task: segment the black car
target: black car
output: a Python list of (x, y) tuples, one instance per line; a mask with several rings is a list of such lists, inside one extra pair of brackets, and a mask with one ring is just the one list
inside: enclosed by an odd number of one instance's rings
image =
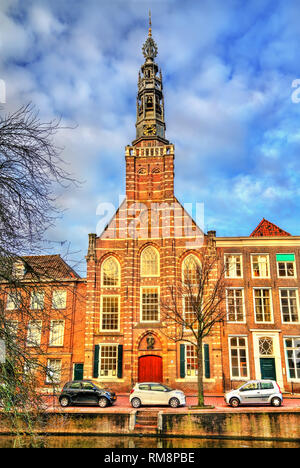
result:
[(88, 405), (96, 405), (102, 408), (104, 408), (109, 405), (111, 405), (115, 402), (117, 398), (114, 392), (107, 391), (96, 386), (92, 381), (88, 380), (83, 380), (79, 381), (71, 381), (65, 384), (59, 398), (60, 406), (65, 407), (75, 405), (81, 405), (79, 406)]

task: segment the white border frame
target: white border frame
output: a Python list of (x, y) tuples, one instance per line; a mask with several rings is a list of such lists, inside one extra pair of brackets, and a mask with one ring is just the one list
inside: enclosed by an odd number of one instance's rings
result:
[[(230, 376), (230, 380), (235, 381), (243, 381), (247, 382), (250, 378), (249, 355), (249, 350), (248, 335), (240, 334), (232, 334), (228, 335), (228, 344), (229, 360)], [(247, 376), (245, 377), (234, 377), (232, 374), (231, 350), (231, 338), (244, 338), (246, 343), (246, 351), (247, 371)]]
[[(253, 287), (253, 304), (254, 316), (254, 320), (255, 324), (274, 324), (274, 317), (273, 302), (272, 291), (272, 287), (268, 287), (263, 286), (259, 287)], [(255, 295), (254, 291), (257, 290), (263, 290), (261, 289), (266, 289), (271, 291), (270, 294), (270, 298), (271, 316), (271, 320), (269, 321), (257, 321), (256, 318), (256, 310)]]
[[(250, 253), (251, 272), (251, 278), (254, 279), (271, 279), (270, 262), (270, 254), (268, 253)], [(253, 256), (266, 256), (268, 260), (268, 269), (269, 275), (267, 276), (254, 276), (253, 267)]]
[[(140, 286), (140, 323), (159, 323), (160, 321), (160, 286), (154, 285), (152, 286), (149, 285), (145, 286)], [(142, 306), (143, 308), (142, 291), (146, 289), (157, 289), (158, 293), (158, 320), (152, 320), (150, 321), (142, 320)]]
[[(279, 287), (278, 289), (279, 301), (281, 316), (282, 325), (283, 324), (287, 324), (291, 325), (296, 324), (296, 325), (300, 323), (300, 311), (299, 296), (298, 287)], [(282, 291), (283, 290), (295, 290), (296, 292), (296, 300), (297, 306), (298, 320), (294, 322), (290, 321), (287, 321), (289, 322), (283, 320), (283, 314), (282, 309), (281, 296), (280, 291)]]
[[(297, 274), (296, 259), (296, 255), (293, 251), (293, 253), (289, 252), (290, 253), (284, 252), (276, 252), (275, 255), (276, 266), (277, 276), (278, 279), (297, 279)], [(294, 267), (294, 276), (279, 276), (279, 263), (293, 263)], [(281, 262), (277, 261), (277, 255), (294, 255), (294, 261), (292, 262)]]
[[(107, 289), (105, 288), (113, 289), (120, 288), (121, 284), (121, 267), (120, 263), (117, 258), (113, 255), (109, 255), (102, 261), (101, 266), (101, 288)], [(104, 265), (106, 261), (110, 260), (111, 258), (117, 262), (118, 266), (118, 281), (117, 285), (104, 285), (103, 282), (103, 273), (104, 273), (103, 269), (103, 265)]]
[[(104, 332), (103, 333), (107, 332), (111, 333), (112, 332), (120, 332), (120, 294), (103, 294), (101, 295), (100, 304), (100, 332)], [(103, 320), (103, 298), (106, 297), (117, 297), (118, 299), (118, 328), (116, 329), (104, 329), (102, 328)]]
[[(225, 278), (228, 279), (243, 279), (244, 275), (243, 274), (243, 254), (241, 253), (233, 253), (227, 252), (225, 253), (224, 254), (224, 262)], [(241, 271), (241, 276), (227, 276), (226, 265), (226, 256), (238, 256), (240, 257)]]
[[(246, 315), (245, 298), (245, 294), (244, 287), (226, 287), (226, 315), (227, 323), (234, 324), (245, 324), (246, 322)], [(241, 321), (230, 321), (228, 318), (229, 311), (228, 310), (228, 290), (242, 290), (243, 311), (243, 320)]]
[(285, 340), (288, 339), (300, 339), (300, 332), (299, 335), (292, 335), (288, 336), (284, 335), (283, 337), (283, 341), (284, 357), (286, 368), (286, 377), (288, 382), (293, 383), (291, 382), (299, 383), (300, 381), (300, 379), (296, 378), (291, 378), (289, 375), (289, 369), (287, 353), (287, 349), (285, 344)]

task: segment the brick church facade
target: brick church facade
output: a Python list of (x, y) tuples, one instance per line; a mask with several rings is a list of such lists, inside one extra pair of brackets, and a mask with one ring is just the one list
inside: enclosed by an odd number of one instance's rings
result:
[[(88, 378), (120, 392), (129, 391), (137, 380), (161, 381), (171, 386), (194, 392), (197, 387), (197, 368), (195, 351), (189, 341), (175, 342), (166, 337), (160, 299), (167, 297), (170, 286), (181, 279), (185, 268), (190, 268), (199, 261), (201, 248), (207, 248), (220, 255), (220, 268), (225, 267), (226, 295), (226, 319), (223, 324), (217, 325), (204, 341), (203, 351), (204, 369), (204, 388), (206, 392), (222, 392), (248, 380), (258, 378), (275, 378), (284, 391), (300, 391), (300, 315), (299, 306), (300, 236), (293, 236), (264, 219), (249, 237), (217, 237), (215, 230), (204, 234), (179, 203), (174, 193), (174, 146), (165, 137), (164, 103), (162, 75), (155, 61), (157, 49), (150, 30), (143, 48), (145, 60), (139, 73), (137, 103), (136, 138), (125, 150), (126, 168), (126, 197), (114, 216), (101, 235), (90, 234), (87, 255), (87, 276), (85, 280), (69, 274), (64, 274), (68, 299), (65, 306), (71, 313), (71, 326), (64, 328), (64, 338), (60, 344), (47, 350), (46, 358), (57, 370), (59, 385), (70, 379)], [(80, 298), (70, 291), (70, 284), (80, 291)], [(60, 288), (64, 289), (64, 283), (60, 282)]]

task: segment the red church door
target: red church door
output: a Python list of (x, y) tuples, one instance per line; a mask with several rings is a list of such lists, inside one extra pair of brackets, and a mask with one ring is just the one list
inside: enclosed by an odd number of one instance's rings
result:
[(149, 355), (145, 356), (139, 357), (138, 378), (138, 382), (162, 382), (162, 358), (158, 356)]

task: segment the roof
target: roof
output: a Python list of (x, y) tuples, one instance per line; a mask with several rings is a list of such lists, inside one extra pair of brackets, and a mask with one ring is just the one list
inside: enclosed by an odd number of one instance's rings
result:
[(55, 255), (26, 256), (20, 258), (20, 260), (23, 260), (25, 264), (25, 273), (23, 279), (26, 280), (49, 279), (53, 280), (72, 279), (79, 279), (80, 277), (62, 258), (59, 254)]
[(278, 226), (263, 218), (261, 222), (259, 224), (250, 235), (250, 237), (259, 237), (266, 236), (270, 237), (283, 236), (291, 236), (291, 234), (278, 227)]

